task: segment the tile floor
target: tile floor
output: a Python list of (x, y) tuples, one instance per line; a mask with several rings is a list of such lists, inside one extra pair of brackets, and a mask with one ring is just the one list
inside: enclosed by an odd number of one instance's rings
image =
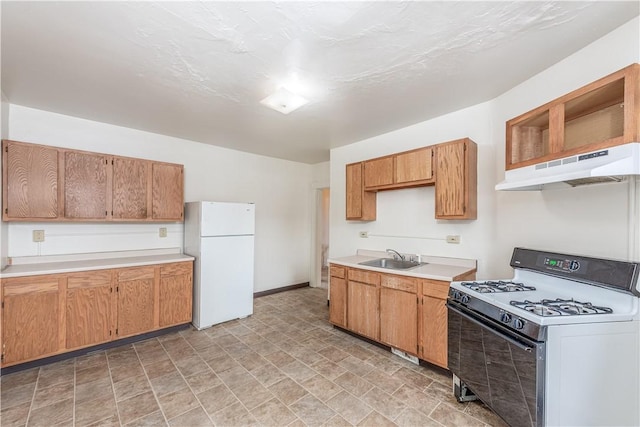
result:
[(2, 426), (193, 426), (395, 426), (506, 426), (492, 412), (478, 402), (459, 404), (452, 398), (450, 377), (442, 371), (416, 366), (388, 352), (331, 327), (327, 320), (326, 289), (303, 288), (256, 299), (254, 315), (248, 318), (230, 322), (201, 331), (188, 330), (4, 376), (1, 380), (1, 420)]

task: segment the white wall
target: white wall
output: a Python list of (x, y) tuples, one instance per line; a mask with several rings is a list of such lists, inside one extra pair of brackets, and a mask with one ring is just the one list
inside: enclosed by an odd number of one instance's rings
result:
[[(629, 183), (597, 185), (565, 190), (534, 192), (495, 192), (494, 187), (504, 176), (505, 140), (505, 122), (514, 117), (634, 62), (640, 62), (640, 18), (636, 18), (578, 52), (491, 101), (331, 151), (331, 257), (351, 255), (359, 248), (381, 250), (392, 248), (405, 252), (478, 259), (478, 278), (510, 277), (509, 259), (514, 246), (521, 246), (565, 252), (625, 259), (630, 257), (629, 249), (639, 237), (632, 232), (640, 227), (638, 217), (630, 218)], [(345, 164), (466, 136), (478, 143), (478, 219), (474, 221), (436, 221), (433, 217), (434, 200), (433, 187), (379, 192), (377, 203), (378, 213), (376, 222), (345, 221)], [(358, 231), (367, 231), (371, 234), (410, 236), (405, 238), (358, 238)], [(441, 239), (448, 234), (461, 234), (461, 245), (455, 245), (427, 238)]]
[[(310, 207), (308, 201), (313, 169), (310, 165), (250, 154), (180, 139), (28, 108), (11, 104), (9, 120), (10, 128), (9, 137), (14, 140), (185, 164), (185, 201), (205, 200), (254, 202), (256, 206), (256, 231), (255, 292), (309, 281), (310, 239)], [(182, 246), (182, 224), (85, 224), (15, 223), (9, 223), (8, 251), (10, 256), (22, 256), (95, 252), (118, 250), (149, 249)], [(45, 242), (38, 244), (30, 242), (32, 229), (45, 229)], [(168, 238), (158, 238), (159, 226), (168, 227)]]

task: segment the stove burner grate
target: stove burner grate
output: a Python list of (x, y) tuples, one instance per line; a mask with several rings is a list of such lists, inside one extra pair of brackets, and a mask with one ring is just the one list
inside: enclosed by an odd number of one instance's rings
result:
[(560, 299), (553, 300), (549, 299), (545, 299), (535, 302), (526, 300), (522, 301), (510, 301), (511, 305), (531, 312), (537, 315), (545, 317), (548, 316), (558, 316), (592, 314), (604, 314), (613, 313), (612, 309), (607, 307), (595, 306), (589, 302), (580, 302), (572, 299), (568, 300)]
[(463, 282), (460, 284), (474, 291), (482, 293), (512, 292), (525, 291), (532, 291), (537, 289), (531, 286), (527, 286), (522, 283), (507, 281), (491, 281), (479, 282)]

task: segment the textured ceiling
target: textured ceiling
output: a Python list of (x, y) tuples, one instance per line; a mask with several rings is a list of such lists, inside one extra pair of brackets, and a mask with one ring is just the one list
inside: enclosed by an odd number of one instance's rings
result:
[[(313, 163), (329, 160), (329, 149), (374, 136), (491, 99), (579, 49), (639, 14), (639, 2), (546, 2), (208, 2), (2, 2), (2, 90), (11, 103), (295, 161)], [(284, 84), (308, 98), (312, 102), (286, 116), (265, 107), (259, 101)]]

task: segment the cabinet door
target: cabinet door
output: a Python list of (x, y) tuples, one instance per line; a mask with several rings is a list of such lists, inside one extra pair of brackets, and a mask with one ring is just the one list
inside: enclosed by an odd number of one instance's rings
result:
[(60, 349), (60, 322), (61, 312), (60, 308), (61, 300), (60, 285), (63, 280), (60, 275), (39, 276), (3, 281), (3, 298), (2, 321), (4, 366), (39, 358), (57, 353)]
[(10, 141), (4, 141), (3, 172), (3, 220), (22, 219), (55, 219), (59, 216), (58, 197), (58, 150), (54, 148), (29, 144), (23, 144)]
[(422, 340), (420, 358), (447, 369), (447, 315), (446, 300), (429, 296), (422, 296), (422, 311), (421, 320)]
[(346, 220), (365, 220), (363, 221), (375, 220), (376, 216), (376, 192), (364, 192), (363, 173), (363, 162), (346, 165)]
[(155, 220), (170, 220), (181, 221), (183, 218), (183, 166), (177, 165), (157, 163), (152, 163), (152, 218)]
[(330, 322), (338, 326), (347, 327), (347, 283), (345, 279), (332, 276), (330, 279), (330, 307), (329, 318)]
[(394, 184), (394, 162), (392, 156), (376, 159), (369, 160), (364, 162), (364, 188), (368, 188)]
[(113, 162), (113, 183), (112, 206), (112, 217), (115, 219), (146, 219), (148, 215), (149, 192), (150, 176), (150, 162), (145, 160), (118, 157), (114, 157)]
[(117, 305), (118, 307), (117, 333), (119, 338), (149, 331), (154, 329), (154, 306), (155, 302), (154, 293), (154, 267), (137, 268), (123, 269), (118, 271), (117, 295), (118, 301)]
[(375, 286), (357, 282), (349, 281), (348, 284), (348, 298), (347, 296), (348, 308), (347, 312), (348, 320), (347, 325), (350, 330), (375, 340), (379, 340), (379, 288)]
[(384, 343), (402, 350), (417, 356), (418, 326), (418, 298), (416, 294), (383, 287), (380, 291), (380, 340)]
[(113, 291), (111, 270), (103, 270), (69, 274), (68, 279), (66, 301), (66, 349), (72, 349), (97, 344), (111, 340), (113, 331), (113, 315), (115, 295)]
[(192, 293), (193, 289), (192, 274), (192, 262), (184, 263), (171, 264), (161, 267), (160, 271), (159, 308), (159, 327), (165, 327), (181, 324), (189, 323), (192, 319)]
[(419, 150), (402, 153), (395, 156), (395, 182), (399, 184), (402, 183), (409, 183), (417, 181), (427, 181), (433, 179), (433, 170), (432, 166), (433, 152), (432, 148), (424, 148)]
[(436, 163), (435, 206), (437, 219), (476, 219), (477, 213), (476, 203), (477, 197), (477, 145), (468, 139), (464, 139), (438, 145), (436, 149)]
[(63, 154), (65, 159), (64, 168), (64, 214), (66, 218), (77, 219), (104, 219), (107, 215), (107, 166), (108, 160), (106, 155), (73, 151), (67, 151)]

